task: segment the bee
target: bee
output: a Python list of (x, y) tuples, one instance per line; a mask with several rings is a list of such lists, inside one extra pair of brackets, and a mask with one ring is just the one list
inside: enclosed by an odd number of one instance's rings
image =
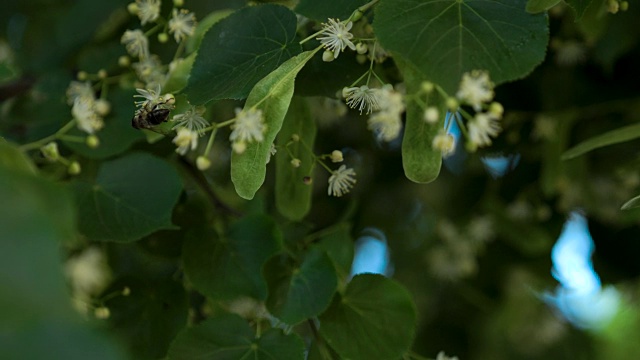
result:
[(155, 105), (150, 109), (143, 107), (136, 111), (136, 113), (132, 120), (132, 124), (133, 128), (138, 129), (151, 129), (155, 126), (159, 125), (164, 122), (167, 121), (171, 110), (166, 108), (158, 108), (158, 106), (165, 103), (160, 103)]

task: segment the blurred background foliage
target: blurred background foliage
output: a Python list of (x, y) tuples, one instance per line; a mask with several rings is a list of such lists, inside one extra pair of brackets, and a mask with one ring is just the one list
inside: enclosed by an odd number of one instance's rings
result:
[[(544, 62), (524, 79), (498, 86), (495, 99), (505, 105), (504, 131), (491, 148), (467, 154), (461, 144), (447, 160), (438, 179), (427, 185), (411, 183), (403, 174), (399, 142), (379, 143), (354, 111), (338, 120), (323, 118), (324, 96), (346, 84), (355, 55), (345, 53), (334, 65), (336, 79), (301, 72), (295, 94), (312, 97), (312, 112), (319, 126), (315, 144), (318, 154), (340, 148), (358, 173), (358, 184), (351, 195), (340, 199), (327, 197), (322, 173), (315, 176), (312, 210), (302, 223), (291, 223), (278, 216), (274, 203), (272, 170), (268, 171), (266, 187), (248, 204), (236, 195), (229, 178), (229, 147), (222, 141), (215, 144), (213, 167), (202, 176), (186, 161), (177, 158), (169, 138), (150, 144), (128, 125), (134, 110), (130, 90), (116, 89), (109, 95), (113, 111), (99, 149), (63, 143), (61, 151), (82, 161), (81, 179), (94, 179), (100, 165), (130, 150), (172, 159), (185, 187), (171, 217), (177, 227), (154, 232), (133, 243), (94, 243), (92, 237), (76, 237), (77, 220), (67, 189), (52, 183), (67, 179), (66, 173), (34, 156), (44, 178), (29, 177), (29, 165), (17, 153), (4, 158), (1, 163), (17, 162), (22, 169), (0, 172), (0, 269), (0, 342), (10, 358), (72, 358), (120, 358), (125, 353), (136, 359), (163, 358), (171, 342), (188, 321), (197, 322), (219, 307), (182, 283), (182, 250), (190, 229), (234, 216), (232, 209), (274, 215), (282, 226), (285, 242), (310, 229), (321, 229), (348, 220), (357, 252), (369, 237), (389, 246), (380, 269), (408, 288), (416, 304), (419, 321), (412, 351), (433, 358), (440, 349), (464, 359), (640, 359), (638, 308), (640, 211), (619, 209), (626, 201), (640, 193), (640, 170), (636, 140), (601, 148), (569, 160), (562, 160), (562, 153), (583, 140), (640, 121), (640, 28), (637, 23), (640, 9), (633, 1), (628, 10), (614, 15), (602, 12), (603, 1), (594, 0), (579, 22), (563, 2), (549, 10), (551, 42)], [(68, 120), (70, 112), (65, 100), (65, 90), (78, 70), (118, 72), (118, 57), (126, 53), (119, 40), (123, 31), (138, 22), (126, 12), (127, 0), (31, 0), (0, 3), (0, 135), (11, 142), (26, 143), (53, 133)], [(577, 210), (585, 213), (595, 245), (594, 266), (603, 284), (614, 285), (620, 294), (619, 311), (608, 327), (587, 329), (577, 327), (543, 299), (542, 293), (554, 291), (558, 283), (552, 275), (551, 250), (571, 212)], [(63, 291), (63, 272), (53, 271), (91, 244), (105, 251), (112, 279), (100, 296), (112, 315), (106, 320), (88, 320), (74, 314)], [(245, 1), (189, 0), (187, 6), (201, 19), (212, 11), (241, 8)], [(209, 106), (212, 113), (231, 115), (237, 102), (222, 101)], [(175, 50), (152, 43), (152, 51), (168, 61)], [(399, 80), (391, 59), (381, 65), (389, 78)], [(110, 296), (126, 286), (132, 289), (131, 297)], [(35, 338), (48, 348), (30, 347)], [(16, 337), (8, 337), (9, 329), (18, 329)], [(202, 191), (202, 184), (211, 184), (211, 190)], [(119, 339), (107, 345), (105, 337)], [(54, 245), (64, 243), (62, 254)]]

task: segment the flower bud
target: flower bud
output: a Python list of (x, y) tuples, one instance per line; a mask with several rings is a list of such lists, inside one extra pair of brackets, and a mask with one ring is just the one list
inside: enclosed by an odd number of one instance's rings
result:
[(291, 136), (291, 140), (295, 142), (299, 142), (300, 140), (300, 138), (298, 134), (292, 134)]
[(310, 176), (306, 176), (304, 177), (303, 178), (303, 183), (306, 185), (311, 185), (312, 183), (313, 182), (311, 177)]
[(452, 97), (450, 97), (446, 99), (446, 107), (451, 111), (457, 111), (459, 105), (458, 101), (454, 98)]
[(361, 42), (356, 45), (356, 52), (359, 54), (364, 54), (368, 51), (368, 47), (365, 43)]
[(161, 43), (166, 43), (169, 39), (169, 38), (168, 34), (163, 32), (158, 34), (158, 41)]
[(423, 117), (424, 121), (430, 124), (435, 124), (438, 122), (439, 118), (439, 113), (438, 109), (434, 106), (430, 106), (425, 109)]
[(296, 168), (300, 167), (301, 163), (301, 160), (296, 158), (296, 159), (291, 160), (291, 165), (295, 168)]
[(182, 0), (173, 0), (173, 3), (175, 7), (182, 7), (184, 5), (184, 1)]
[(359, 21), (362, 17), (363, 16), (363, 12), (359, 9), (357, 9), (354, 13), (352, 17), (351, 18), (352, 21), (355, 22)]
[(98, 147), (100, 143), (99, 138), (95, 135), (88, 135), (86, 139), (86, 145), (90, 148), (96, 148)]
[(233, 150), (238, 154), (242, 154), (246, 149), (246, 144), (243, 142), (234, 142), (232, 145)]
[(68, 166), (68, 173), (71, 175), (76, 175), (80, 174), (81, 170), (81, 167), (79, 163), (80, 162), (74, 161)]
[(500, 119), (502, 116), (504, 112), (504, 109), (502, 105), (498, 102), (492, 102), (489, 107), (489, 113), (492, 115), (496, 118)]
[(77, 79), (81, 81), (83, 81), (87, 80), (88, 76), (87, 72), (83, 71), (79, 71), (77, 74)]
[(333, 150), (330, 156), (331, 161), (334, 163), (342, 162), (343, 160), (343, 154), (342, 152), (338, 150)]
[(322, 59), (325, 62), (332, 62), (335, 58), (334, 53), (328, 50), (326, 50), (323, 52)]
[(126, 296), (125, 297), (130, 295), (131, 293), (131, 291), (129, 287), (127, 286), (125, 286), (122, 291), (122, 296)]
[(108, 308), (103, 306), (95, 309), (94, 312), (95, 317), (102, 320), (107, 319), (110, 317), (110, 312)]
[(201, 171), (204, 171), (208, 169), (211, 165), (211, 163), (209, 159), (203, 156), (198, 156), (196, 160), (196, 164), (197, 168)]
[(127, 4), (127, 9), (130, 14), (133, 15), (137, 15), (139, 10), (138, 5), (134, 2)]
[(433, 83), (428, 81), (424, 81), (421, 85), (423, 91), (427, 93), (431, 93), (434, 89), (434, 85)]
[(60, 155), (58, 149), (57, 143), (53, 142), (51, 142), (46, 145), (40, 148), (41, 153), (42, 153), (45, 158), (50, 161), (53, 162), (57, 161), (60, 157)]
[(131, 62), (130, 58), (128, 56), (124, 55), (118, 58), (118, 64), (122, 67), (126, 67), (130, 66)]
[(100, 79), (103, 79), (107, 78), (108, 74), (106, 70), (104, 69), (100, 69), (97, 74)]

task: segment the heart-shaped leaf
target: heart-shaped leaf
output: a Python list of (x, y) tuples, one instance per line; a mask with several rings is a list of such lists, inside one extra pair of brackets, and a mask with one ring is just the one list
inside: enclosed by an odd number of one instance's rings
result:
[(211, 229), (203, 229), (195, 231), (188, 235), (183, 248), (183, 259), (185, 271), (189, 279), (195, 288), (207, 296), (216, 299), (233, 299), (243, 295), (259, 299), (265, 299), (267, 294), (267, 287), (261, 271), (264, 264), (269, 258), (280, 250), (282, 246), (282, 236), (276, 224), (271, 218), (260, 215), (252, 215), (244, 218), (233, 225), (227, 233), (221, 237)]
[(337, 279), (333, 264), (325, 252), (312, 248), (306, 255), (302, 263), (298, 265), (292, 262), (286, 257), (275, 257), (266, 264), (264, 272), (269, 285), (269, 295), (267, 299), (267, 307), (272, 314), (285, 323), (293, 325), (302, 322), (308, 318), (316, 316), (326, 309), (329, 305), (337, 286)]
[(172, 211), (182, 190), (182, 183), (175, 169), (159, 158), (143, 153), (134, 153), (121, 158), (103, 163), (93, 184), (79, 181), (72, 184), (79, 210), (79, 228), (82, 234), (93, 240), (124, 242), (134, 241), (157, 230), (175, 228), (171, 221)]
[(246, 321), (236, 315), (222, 314), (211, 318), (195, 326), (183, 330), (172, 343), (168, 353), (169, 359), (192, 360), (240, 360), (245, 359), (264, 360), (283, 359), (300, 360), (304, 359), (304, 342), (296, 335), (286, 335), (277, 329), (269, 329), (257, 338), (254, 332), (249, 326)]
[(301, 52), (301, 48), (296, 38), (296, 16), (292, 11), (282, 6), (269, 4), (243, 8), (216, 23), (205, 33), (192, 68), (187, 87), (183, 90), (192, 104), (202, 104), (214, 100), (229, 98), (241, 99), (246, 97), (255, 84), (291, 57)]
[(548, 27), (546, 14), (531, 15), (525, 11), (526, 0), (468, 1), (464, 0), (381, 0), (376, 8), (374, 28), (379, 40), (385, 49), (393, 52), (412, 63), (431, 81), (440, 85), (450, 94), (455, 94), (463, 73), (476, 69), (486, 69), (496, 84), (521, 78), (531, 72), (535, 66), (542, 62), (546, 53), (548, 38)]
[(415, 334), (416, 318), (416, 310), (409, 294), (401, 285), (380, 275), (372, 274), (363, 274), (353, 278), (343, 295), (337, 295), (329, 309), (320, 318), (320, 333), (330, 346), (334, 349), (344, 358), (359, 360), (377, 359), (382, 360), (392, 360), (399, 359), (410, 347)]

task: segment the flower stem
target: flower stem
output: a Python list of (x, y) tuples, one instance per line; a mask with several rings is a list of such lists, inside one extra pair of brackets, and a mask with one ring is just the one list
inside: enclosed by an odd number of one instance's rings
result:
[(39, 140), (20, 146), (19, 149), (24, 152), (31, 150), (37, 149), (43, 146), (49, 142), (59, 139), (75, 125), (75, 119), (72, 119), (55, 133)]
[(211, 149), (214, 142), (215, 137), (217, 132), (217, 127), (212, 129), (207, 145), (204, 154), (204, 156), (207, 156), (209, 153)]

